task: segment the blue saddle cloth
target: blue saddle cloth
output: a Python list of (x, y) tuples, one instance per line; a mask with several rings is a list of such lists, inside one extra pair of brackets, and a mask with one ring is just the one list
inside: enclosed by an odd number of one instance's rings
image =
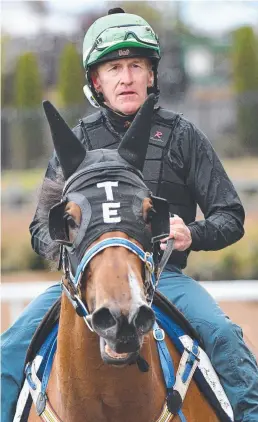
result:
[[(181, 356), (185, 348), (179, 338), (187, 334), (193, 339), (196, 339), (201, 347), (203, 348), (202, 342), (196, 332), (180, 311), (179, 311), (159, 292), (156, 291), (152, 307), (155, 313), (158, 325), (163, 328), (174, 344)], [(59, 319), (60, 313), (61, 301), (59, 298), (48, 312), (35, 333), (27, 353), (25, 365), (33, 360), (40, 350), (42, 352), (46, 346), (49, 348), (57, 336)], [(210, 385), (207, 382), (201, 371), (197, 368), (193, 377), (197, 384), (200, 390), (213, 408), (220, 421), (225, 422), (233, 422), (222, 407)], [(25, 422), (32, 402), (29, 398), (24, 409), (22, 420)], [(39, 379), (41, 379), (44, 371), (47, 360), (47, 356), (42, 362), (38, 374)]]

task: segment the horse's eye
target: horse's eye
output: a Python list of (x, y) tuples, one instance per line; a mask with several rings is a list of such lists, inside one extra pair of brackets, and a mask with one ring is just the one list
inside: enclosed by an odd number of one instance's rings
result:
[(147, 215), (146, 222), (147, 224), (151, 223), (152, 219), (156, 214), (156, 212), (154, 208), (150, 208)]
[(78, 228), (78, 226), (74, 219), (70, 214), (66, 213), (64, 216), (65, 221), (67, 229), (70, 228), (70, 229), (74, 229)]

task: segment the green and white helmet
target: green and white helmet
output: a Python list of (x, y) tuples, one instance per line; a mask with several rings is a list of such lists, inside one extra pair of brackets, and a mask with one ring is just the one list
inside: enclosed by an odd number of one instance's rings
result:
[(160, 58), (160, 48), (159, 41), (157, 36), (151, 27), (144, 19), (137, 15), (125, 13), (121, 8), (110, 9), (107, 15), (96, 20), (89, 28), (85, 36), (83, 44), (83, 64), (86, 71), (86, 79), (87, 83), (84, 87), (84, 92), (88, 100), (94, 107), (98, 107), (103, 104), (103, 98), (101, 94), (97, 94), (91, 81), (90, 70), (93, 65), (107, 61), (120, 58), (137, 57), (148, 57), (151, 61), (153, 65), (154, 75), (154, 86), (147, 91), (153, 92), (158, 96), (159, 92), (157, 78), (157, 69)]

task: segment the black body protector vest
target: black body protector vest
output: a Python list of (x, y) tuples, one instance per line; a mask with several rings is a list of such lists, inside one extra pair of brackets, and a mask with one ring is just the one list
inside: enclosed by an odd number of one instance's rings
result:
[[(159, 108), (154, 113), (150, 139), (143, 171), (144, 181), (154, 196), (158, 196), (166, 199), (169, 203), (171, 215), (176, 214), (182, 218), (186, 225), (194, 221), (196, 216), (196, 203), (191, 196), (190, 191), (186, 183), (187, 175), (182, 165), (177, 167), (177, 172), (173, 167), (173, 143), (177, 141), (173, 136), (174, 129), (181, 115)], [(117, 148), (122, 136), (115, 130), (106, 117), (100, 111), (80, 120), (80, 125), (74, 129), (76, 136), (80, 138), (78, 131), (82, 130), (83, 136), (82, 142), (88, 150), (95, 149), (106, 148), (110, 149)], [(173, 251), (168, 263), (185, 269), (189, 250), (182, 252)]]

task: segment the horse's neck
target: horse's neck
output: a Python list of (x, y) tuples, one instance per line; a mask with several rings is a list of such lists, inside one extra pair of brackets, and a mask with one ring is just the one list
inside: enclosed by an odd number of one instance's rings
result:
[[(165, 397), (163, 379), (158, 362), (156, 347), (150, 333), (146, 339), (142, 349), (142, 354), (150, 365), (150, 370), (145, 373), (140, 372), (137, 365), (133, 365), (122, 368), (118, 368), (103, 364), (100, 353), (99, 339), (95, 333), (91, 333), (82, 318), (78, 317), (66, 297), (63, 297), (61, 310), (57, 349), (48, 389), (48, 396), (53, 407), (62, 420), (73, 420), (86, 422), (96, 420), (100, 422), (136, 420), (147, 421), (155, 420), (160, 413)], [(132, 417), (135, 412), (135, 418)]]

